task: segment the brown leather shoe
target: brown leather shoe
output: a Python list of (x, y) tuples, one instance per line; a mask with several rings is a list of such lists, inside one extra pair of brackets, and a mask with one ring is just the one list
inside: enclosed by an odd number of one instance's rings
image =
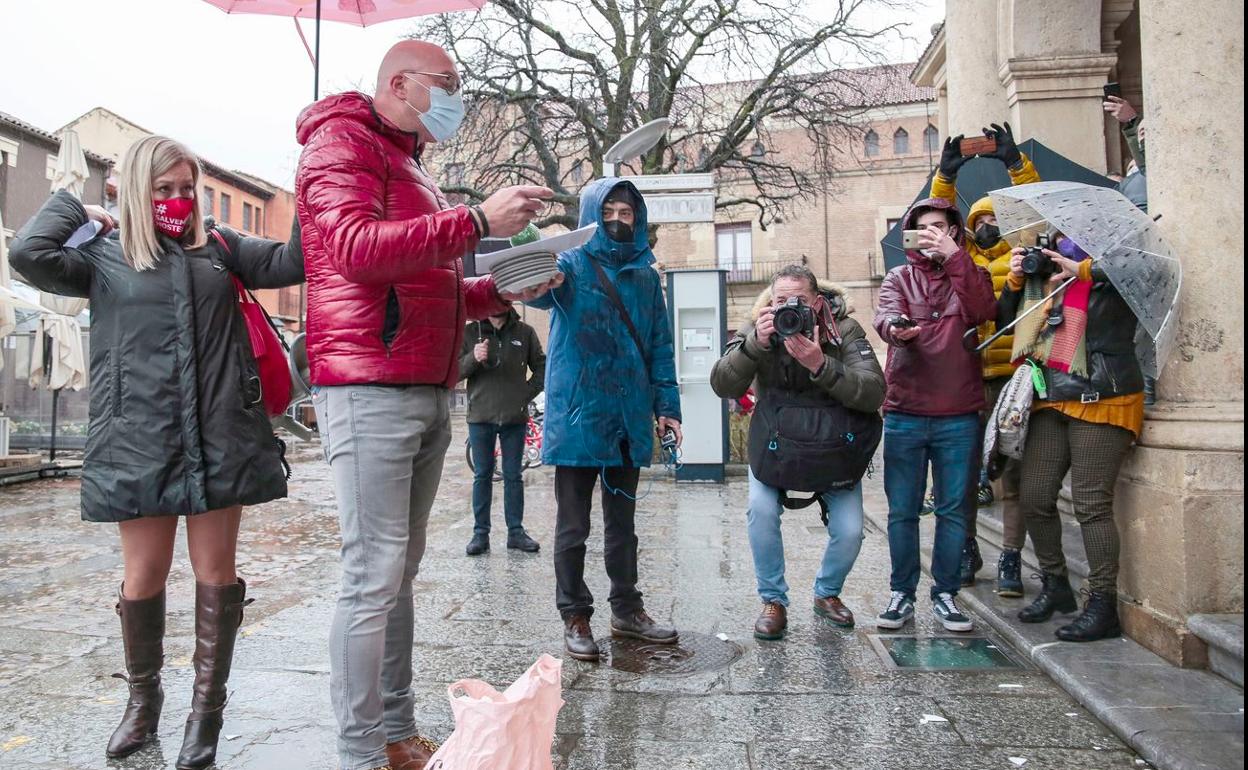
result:
[(657, 644), (676, 644), (680, 638), (676, 629), (659, 626), (644, 610), (640, 609), (626, 617), (613, 614), (610, 625), (613, 637), (631, 638)]
[(778, 640), (784, 637), (787, 627), (787, 611), (784, 605), (776, 602), (764, 603), (762, 610), (754, 626), (754, 637), (761, 640)]
[(431, 757), (438, 750), (438, 744), (422, 736), (416, 735), (398, 742), (386, 744), (385, 749), (389, 767), (393, 770), (423, 770)]
[(574, 615), (565, 620), (565, 648), (570, 656), (577, 660), (592, 662), (597, 662), (600, 658), (600, 650), (593, 637), (589, 617), (585, 615)]
[(837, 626), (851, 628), (855, 625), (854, 615), (842, 602), (838, 596), (820, 598), (818, 596), (814, 601), (814, 611), (816, 615), (827, 619)]

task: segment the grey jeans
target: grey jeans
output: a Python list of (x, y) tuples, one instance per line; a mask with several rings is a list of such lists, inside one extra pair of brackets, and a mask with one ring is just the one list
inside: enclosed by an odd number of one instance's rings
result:
[(450, 442), (449, 411), (445, 389), (434, 386), (391, 387), (350, 385), (318, 388), (313, 399), (324, 452), (334, 479), (341, 531), (342, 583), (330, 634), (332, 706), (339, 726), (338, 749), (342, 770), (362, 770), (386, 765), (385, 744), (417, 735), (411, 688), (414, 615), (412, 585), (425, 549), (428, 516), (438, 488), (444, 457)]

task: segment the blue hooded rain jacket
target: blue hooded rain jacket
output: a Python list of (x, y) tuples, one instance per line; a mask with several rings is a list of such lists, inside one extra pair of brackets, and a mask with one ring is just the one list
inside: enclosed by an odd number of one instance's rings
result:
[[(655, 417), (681, 418), (679, 394), (675, 373), (673, 340), (660, 277), (652, 267), (655, 259), (649, 246), (645, 202), (630, 182), (607, 177), (591, 184), (582, 192), (579, 227), (597, 222), (599, 228), (588, 244), (557, 255), (559, 268), (566, 275), (563, 285), (528, 304), (552, 312), (545, 383), (546, 403), (543, 444), (544, 464), (587, 467), (649, 466), (652, 455)], [(607, 237), (601, 213), (604, 199), (618, 185), (627, 185), (641, 203), (635, 215), (633, 243), (618, 243)], [(642, 357), (618, 311), (601, 286), (590, 260), (596, 260), (612, 279), (646, 350)], [(627, 442), (628, 458), (622, 457), (622, 445)]]

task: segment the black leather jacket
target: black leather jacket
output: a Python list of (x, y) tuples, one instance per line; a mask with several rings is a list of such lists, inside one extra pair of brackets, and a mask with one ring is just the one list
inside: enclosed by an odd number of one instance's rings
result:
[[(1104, 273), (1093, 267), (1093, 286), (1089, 300), (1086, 344), (1090, 378), (1043, 368), (1047, 389), (1046, 400), (1094, 402), (1107, 398), (1141, 392), (1144, 387), (1143, 373), (1135, 353), (1136, 317)], [(1007, 284), (999, 298), (997, 328), (1013, 321), (1021, 306), (1022, 292), (1013, 290)]]

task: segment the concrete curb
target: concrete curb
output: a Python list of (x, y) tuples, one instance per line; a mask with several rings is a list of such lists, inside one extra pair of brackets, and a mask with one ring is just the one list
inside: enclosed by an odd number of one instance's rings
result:
[[(1000, 599), (993, 590), (991, 580), (983, 581), (958, 593), (964, 605), (1148, 761), (1161, 770), (1226, 770), (1244, 767), (1244, 719), (1242, 690), (1208, 671), (1177, 668), (1129, 638), (1082, 644), (1058, 642), (1052, 632), (1067, 621), (1061, 617), (1040, 625), (1019, 624), (1014, 614), (1038, 592), (1034, 585), (1027, 585), (1027, 599)], [(989, 574), (1000, 550), (980, 539), (986, 568), (980, 574)], [(880, 529), (886, 531), (887, 515), (868, 509), (867, 516)], [(923, 548), (924, 571), (930, 570), (930, 547)]]

